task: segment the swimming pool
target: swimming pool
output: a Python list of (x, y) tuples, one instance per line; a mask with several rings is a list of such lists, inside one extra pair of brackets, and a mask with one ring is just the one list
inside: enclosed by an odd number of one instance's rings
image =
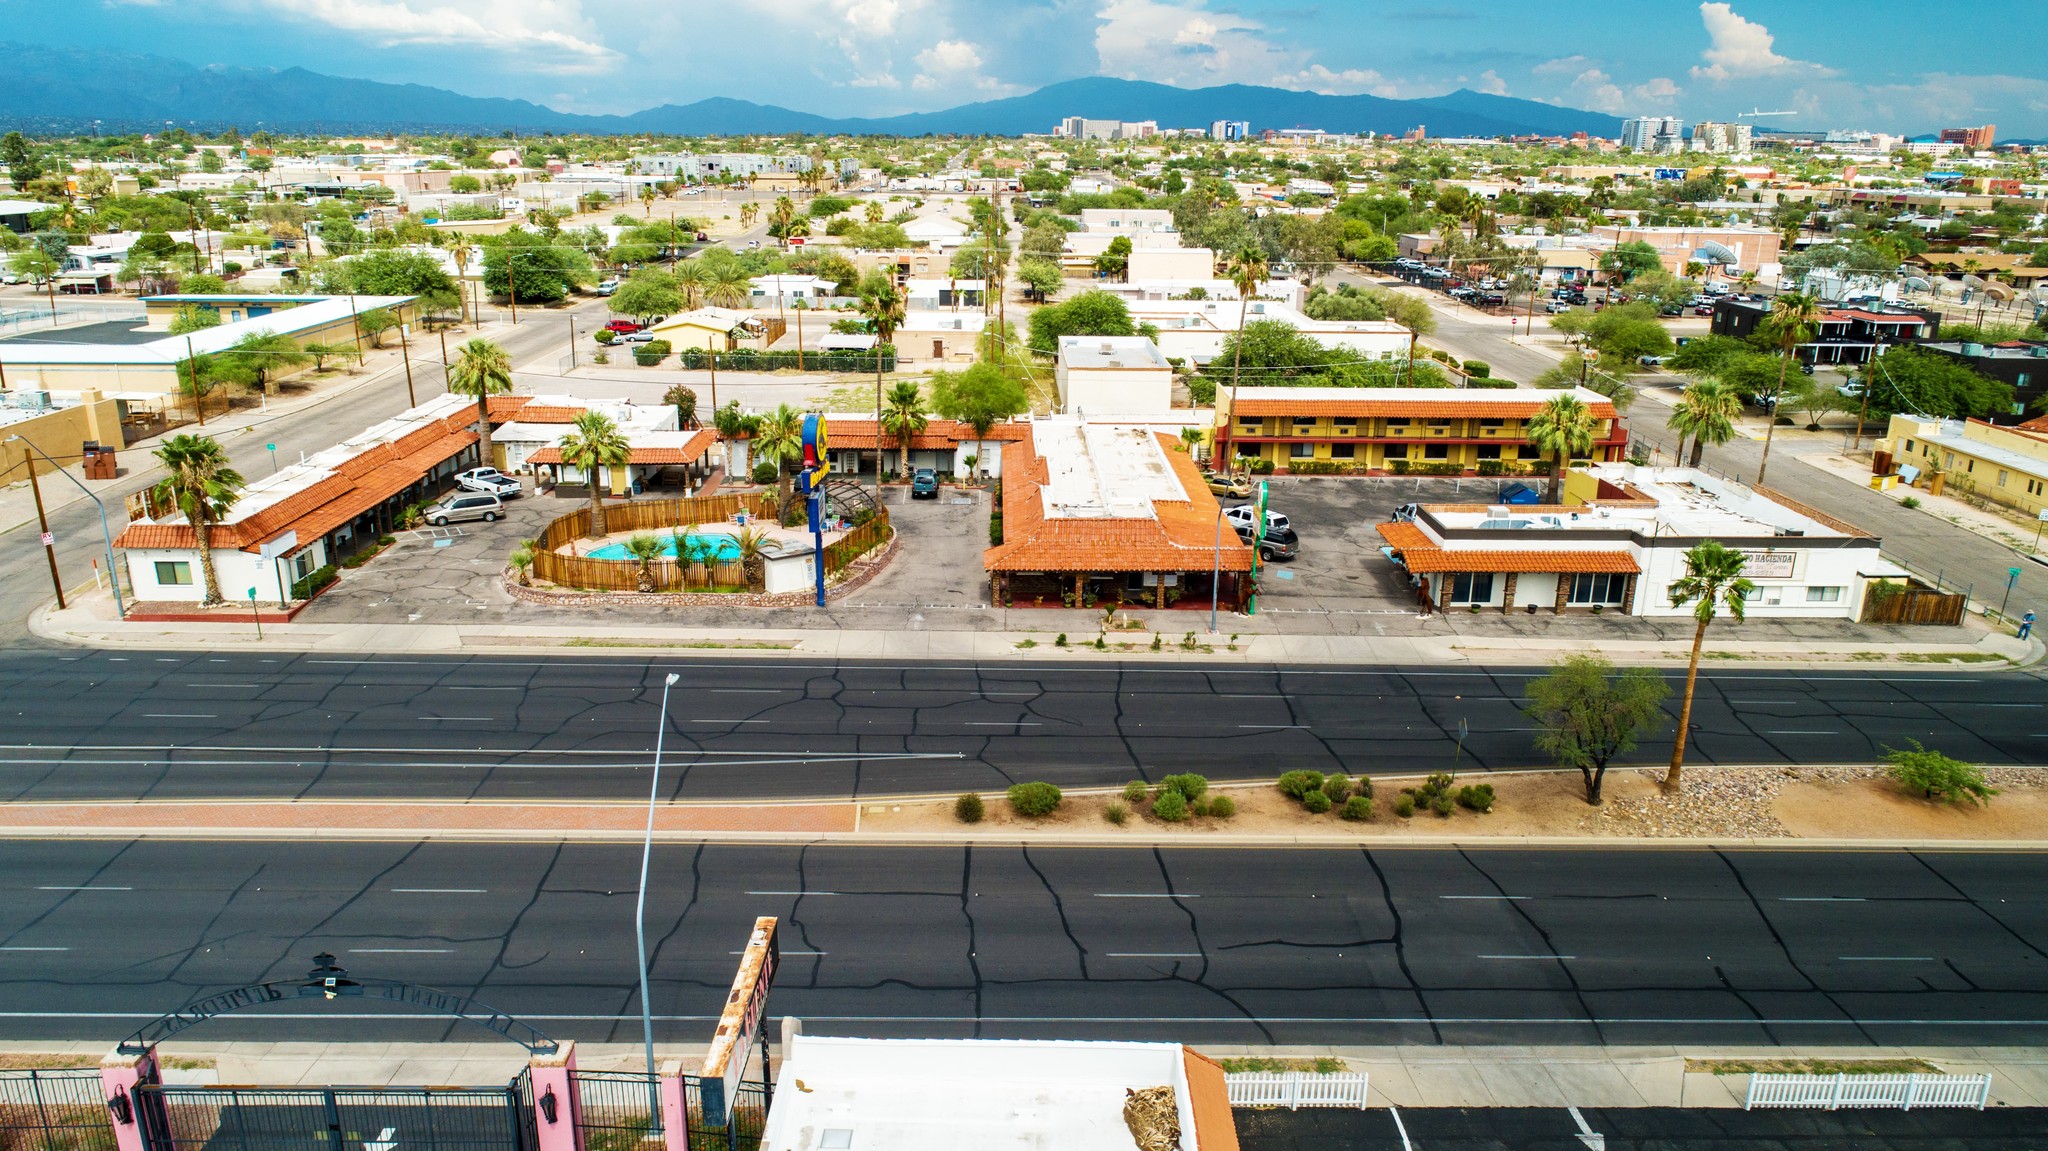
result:
[[(740, 550), (736, 538), (721, 534), (704, 534), (697, 537), (709, 558), (722, 561), (736, 560), (740, 558)], [(616, 542), (599, 547), (583, 554), (588, 558), (617, 561), (631, 560), (623, 542)], [(659, 536), (662, 542), (661, 558), (676, 558), (675, 536), (671, 535)]]

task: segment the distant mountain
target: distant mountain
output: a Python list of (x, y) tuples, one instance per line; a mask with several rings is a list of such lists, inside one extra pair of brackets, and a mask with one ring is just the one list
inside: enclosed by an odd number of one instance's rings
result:
[(1342, 96), (1242, 85), (1195, 89), (1100, 77), (1063, 82), (1020, 96), (886, 118), (836, 118), (728, 98), (664, 105), (623, 116), (566, 114), (525, 100), (471, 97), (437, 88), (328, 76), (305, 70), (207, 66), (140, 54), (0, 43), (9, 66), (0, 72), (0, 128), (53, 132), (151, 130), (169, 121), (213, 131), (225, 126), (320, 132), (446, 131), (492, 133), (507, 131), (716, 135), (774, 134), (1009, 135), (1049, 131), (1065, 116), (1157, 122), (1163, 127), (1204, 127), (1219, 119), (1250, 121), (1255, 129), (1300, 127), (1339, 132), (1402, 133), (1422, 123), (1437, 137), (1583, 132), (1612, 137), (1621, 123), (1612, 116), (1466, 91), (1423, 100), (1395, 100), (1366, 95)]

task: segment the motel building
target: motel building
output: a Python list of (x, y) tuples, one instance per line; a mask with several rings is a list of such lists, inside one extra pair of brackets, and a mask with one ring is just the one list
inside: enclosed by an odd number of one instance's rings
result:
[(1626, 457), (1628, 432), (1609, 398), (1585, 388), (1562, 391), (1515, 389), (1280, 387), (1219, 388), (1216, 403), (1217, 455), (1239, 469), (1261, 460), (1280, 474), (1461, 475), (1506, 476), (1549, 474), (1550, 463), (1528, 438), (1526, 425), (1554, 396), (1571, 395), (1584, 404), (1598, 423), (1590, 458), (1597, 463), (1618, 461)]
[(1879, 555), (1879, 538), (1769, 489), (1746, 487), (1691, 469), (1620, 464), (1599, 464), (1567, 474), (1562, 505), (1422, 505), (1378, 526), (1388, 557), (1405, 571), (1426, 609), (1514, 612), (1612, 612), (1642, 616), (1688, 616), (1694, 605), (1672, 605), (1667, 589), (1685, 575), (1685, 552), (1712, 539), (1746, 556), (1744, 575), (1756, 585), (1746, 607), (1749, 616), (1858, 619), (1870, 584), (1881, 580), (1906, 581), (1909, 573)]

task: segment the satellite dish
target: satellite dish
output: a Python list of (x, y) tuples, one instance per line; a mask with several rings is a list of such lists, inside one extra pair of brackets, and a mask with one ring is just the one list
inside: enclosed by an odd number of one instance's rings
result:
[(1987, 287), (1987, 282), (1980, 277), (1973, 274), (1965, 274), (1961, 279), (1961, 284), (1965, 287), (1975, 289), (1981, 289)]
[(1695, 253), (1696, 257), (1706, 262), (1725, 265), (1733, 265), (1739, 262), (1739, 258), (1735, 252), (1725, 245), (1714, 241), (1705, 241)]
[(1928, 280), (1917, 277), (1909, 277), (1904, 282), (1904, 286), (1908, 291), (1917, 292), (1930, 291), (1930, 284)]
[(1985, 286), (1984, 293), (1989, 298), (2002, 302), (2010, 301), (2013, 297), (2012, 289), (2002, 284), (1994, 283)]

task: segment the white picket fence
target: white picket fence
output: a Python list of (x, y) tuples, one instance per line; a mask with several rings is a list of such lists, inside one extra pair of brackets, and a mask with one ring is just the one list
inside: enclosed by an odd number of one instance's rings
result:
[(1368, 1076), (1363, 1073), (1340, 1073), (1326, 1074), (1289, 1071), (1285, 1072), (1232, 1072), (1225, 1076), (1231, 1106), (1285, 1106), (1291, 1110), (1303, 1107), (1348, 1107), (1365, 1108), (1368, 1090)]
[(1925, 1074), (1851, 1075), (1752, 1074), (1744, 1108), (1805, 1108), (1833, 1110), (1845, 1107), (1910, 1109), (1932, 1107), (1985, 1109), (1991, 1085), (1991, 1075), (1964, 1076)]

